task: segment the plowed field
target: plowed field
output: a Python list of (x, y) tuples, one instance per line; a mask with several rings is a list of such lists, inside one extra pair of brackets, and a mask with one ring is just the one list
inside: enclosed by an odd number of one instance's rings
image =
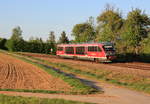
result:
[(58, 78), (53, 77), (43, 70), (33, 65), (20, 60), (8, 55), (1, 53), (0, 54), (0, 88), (3, 89), (37, 89), (48, 90), (52, 90), (59, 91), (57, 90), (64, 91), (68, 91), (72, 88), (69, 85), (62, 80)]

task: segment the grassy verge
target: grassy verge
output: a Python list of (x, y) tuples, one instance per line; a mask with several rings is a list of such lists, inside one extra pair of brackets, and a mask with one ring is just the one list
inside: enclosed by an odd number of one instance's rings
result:
[(50, 99), (42, 98), (28, 97), (14, 96), (12, 96), (0, 95), (0, 104), (92, 104), (94, 103), (89, 103), (79, 102), (67, 100), (59, 99)]
[(55, 68), (59, 68), (64, 71), (68, 71), (76, 74), (82, 75), (93, 78), (100, 80), (101, 80), (117, 85), (122, 86), (133, 89), (134, 90), (143, 91), (141, 92), (149, 93), (150, 95), (150, 79), (146, 78), (138, 78), (141, 80), (135, 80), (133, 76), (131, 75), (124, 75), (126, 76), (119, 74), (121, 75), (113, 75), (113, 77), (110, 77), (110, 74), (112, 74), (112, 72), (105, 70), (97, 70), (99, 71), (98, 75), (97, 72), (92, 72), (79, 69), (76, 69), (63, 63), (57, 63), (51, 62), (37, 58), (29, 56), (31, 57), (31, 58), (47, 64), (54, 67)]
[(66, 82), (72, 87), (73, 87), (70, 92), (58, 91), (54, 91), (38, 90), (27, 90), (11, 89), (0, 89), (0, 90), (11, 91), (9, 90), (13, 91), (26, 92), (32, 92), (37, 93), (35, 92), (50, 93), (58, 93), (73, 94), (88, 94), (99, 93), (101, 92), (102, 94), (102, 91), (98, 91), (97, 89), (93, 88), (92, 87), (85, 84), (81, 82), (82, 81), (72, 76), (70, 76), (70, 74), (63, 72), (58, 69), (55, 69), (51, 67), (47, 66), (43, 64), (41, 64), (35, 61), (31, 60), (28, 58), (23, 57), (19, 55), (11, 54), (13, 53), (7, 53), (10, 55), (17, 58), (29, 63), (30, 63), (43, 69), (47, 72), (55, 77), (56, 77), (60, 78)]
[(71, 92), (58, 91), (54, 91), (46, 90), (37, 90), (23, 89), (0, 89), (0, 91), (9, 91), (22, 92), (26, 92), (39, 93), (47, 93), (54, 94), (67, 93), (65, 94), (69, 93), (68, 94)]

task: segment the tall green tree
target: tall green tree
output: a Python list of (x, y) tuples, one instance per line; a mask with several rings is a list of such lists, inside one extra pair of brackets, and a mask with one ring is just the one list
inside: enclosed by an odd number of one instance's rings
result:
[(8, 50), (13, 51), (23, 51), (24, 49), (24, 41), (22, 37), (22, 31), (20, 27), (18, 27), (20, 26), (16, 27), (12, 30), (12, 34), (11, 38), (7, 41), (6, 46), (8, 49)]
[(141, 46), (142, 40), (143, 40), (148, 37), (148, 33), (147, 28), (149, 28), (150, 24), (150, 19), (147, 14), (146, 14), (139, 9), (135, 9), (130, 12), (128, 14), (127, 18), (123, 27), (123, 32), (121, 37), (122, 41), (125, 46), (123, 47), (125, 47), (125, 51), (129, 53), (139, 54), (142, 47)]
[(59, 39), (58, 43), (69, 43), (69, 40), (67, 36), (66, 37), (66, 32), (64, 30), (61, 34), (61, 35)]
[(55, 44), (56, 43), (54, 31), (50, 31), (48, 40), (46, 41), (49, 43), (54, 43)]
[(105, 9), (97, 18), (97, 25), (98, 23), (97, 30), (97, 39), (95, 40), (100, 41), (106, 41), (117, 42), (115, 41), (119, 38), (120, 34), (120, 31), (123, 24), (123, 20), (121, 14), (118, 9), (116, 9), (113, 7), (109, 5), (107, 5)]
[(86, 22), (86, 23), (77, 24), (73, 27), (72, 34), (75, 38), (75, 42), (85, 42), (94, 41), (95, 39), (95, 32), (94, 28), (91, 24)]
[(11, 39), (14, 40), (19, 41), (23, 39), (22, 36), (22, 31), (19, 25), (18, 27), (16, 27), (12, 30), (12, 34)]
[(28, 52), (41, 53), (45, 53), (45, 49), (44, 48), (45, 44), (42, 39), (43, 38), (39, 38), (35, 37), (37, 38), (31, 37), (27, 43), (27, 47), (29, 47), (26, 49), (30, 51)]
[(0, 38), (0, 49), (2, 49), (6, 50), (7, 48), (6, 49), (5, 45), (7, 41), (8, 40), (4, 38)]
[(49, 39), (47, 40), (47, 44), (51, 45), (50, 46), (49, 51), (50, 49), (50, 53), (55, 54), (56, 52), (56, 44), (55, 35), (53, 31), (50, 31), (49, 35)]

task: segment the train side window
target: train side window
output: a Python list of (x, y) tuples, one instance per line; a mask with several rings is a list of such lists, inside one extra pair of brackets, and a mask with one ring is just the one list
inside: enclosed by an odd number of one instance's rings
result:
[(101, 52), (102, 51), (100, 47), (98, 47), (98, 52)]
[(65, 53), (68, 54), (74, 54), (74, 48), (72, 47), (65, 47)]
[(88, 46), (88, 51), (91, 51), (92, 49), (92, 47), (90, 46)]
[(98, 51), (98, 47), (96, 46), (94, 46), (94, 52), (97, 52)]
[(63, 47), (57, 47), (58, 52), (59, 51), (63, 51)]
[(85, 53), (85, 47), (76, 47), (76, 54), (84, 55)]
[(89, 52), (98, 52), (98, 47), (96, 46), (89, 46), (88, 49)]
[(88, 46), (88, 51), (91, 52), (101, 52), (101, 51), (100, 47), (96, 46)]
[(88, 46), (88, 51), (90, 52), (94, 50), (93, 47), (94, 46)]

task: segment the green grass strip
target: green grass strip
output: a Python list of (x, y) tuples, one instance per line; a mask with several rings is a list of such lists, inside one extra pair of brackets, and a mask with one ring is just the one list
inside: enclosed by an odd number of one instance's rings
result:
[[(37, 90), (23, 89), (0, 89), (0, 91), (9, 91), (22, 92), (26, 92), (39, 93), (46, 93), (55, 94), (66, 93), (67, 95), (67, 92), (61, 91), (57, 91), (43, 90)], [(68, 94), (70, 93), (69, 91)]]
[(54, 99), (42, 98), (28, 97), (14, 96), (2, 95), (1, 93), (0, 98), (0, 104), (95, 104), (93, 103), (87, 103), (74, 101), (59, 99)]

